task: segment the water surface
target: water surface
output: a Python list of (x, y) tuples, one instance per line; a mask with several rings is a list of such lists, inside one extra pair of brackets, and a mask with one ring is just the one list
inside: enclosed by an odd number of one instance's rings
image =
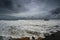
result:
[[(0, 36), (5, 36), (9, 37), (7, 36), (11, 37), (10, 36), (14, 38), (24, 37), (28, 36), (26, 37), (36, 36), (34, 37), (39, 37), (39, 36), (44, 38), (44, 34), (49, 34), (50, 35), (54, 33), (55, 32), (60, 31), (60, 20), (51, 20), (47, 21), (41, 20), (16, 20), (14, 21), (10, 20), (12, 21), (4, 20), (0, 20)], [(57, 27), (56, 28), (56, 26), (57, 26)]]

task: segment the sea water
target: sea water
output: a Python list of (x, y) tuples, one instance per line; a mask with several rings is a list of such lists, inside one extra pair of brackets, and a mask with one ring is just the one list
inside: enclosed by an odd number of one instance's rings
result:
[(32, 36), (36, 37), (40, 37), (45, 38), (44, 34), (46, 34), (48, 36), (54, 33), (55, 32), (60, 31), (60, 20), (47, 20), (49, 21), (43, 20), (0, 20), (0, 36), (12, 37), (13, 38), (27, 37), (32, 37)]

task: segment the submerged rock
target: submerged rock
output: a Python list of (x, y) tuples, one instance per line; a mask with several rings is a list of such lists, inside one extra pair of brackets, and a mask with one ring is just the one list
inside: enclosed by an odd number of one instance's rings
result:
[(0, 36), (0, 40), (3, 40), (3, 38), (4, 37)]
[(54, 27), (60, 27), (59, 25), (55, 25)]
[(51, 19), (44, 19), (44, 21), (49, 21)]
[(43, 38), (39, 37), (35, 40), (43, 40)]
[(20, 38), (12, 38), (12, 40), (30, 40), (30, 38), (28, 37), (24, 37)]
[(31, 37), (27, 37), (17, 38), (8, 37), (0, 36), (0, 40), (39, 40), (43, 40), (43, 38), (39, 37), (37, 39), (34, 37), (32, 37), (32, 39), (29, 38)]
[(60, 40), (60, 31), (58, 32), (53, 34), (43, 39), (46, 40)]
[(46, 37), (50, 35), (47, 33), (44, 34), (45, 38)]
[(0, 40), (10, 40), (12, 38), (10, 37), (0, 36)]
[(35, 37), (32, 36), (32, 40), (35, 40)]

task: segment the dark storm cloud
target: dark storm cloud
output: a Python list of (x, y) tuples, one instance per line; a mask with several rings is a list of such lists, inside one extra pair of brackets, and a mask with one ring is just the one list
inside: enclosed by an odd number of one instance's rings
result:
[[(23, 12), (26, 11), (25, 6), (24, 8), (23, 3), (20, 3), (20, 1), (14, 0), (0, 0), (0, 14), (8, 14), (15, 13), (23, 11)], [(21, 1), (21, 2), (22, 2), (23, 1)]]
[[(30, 19), (34, 19), (37, 18), (40, 19), (40, 18), (57, 18), (60, 19), (59, 15), (60, 16), (60, 14), (53, 14), (53, 12), (52, 11), (56, 12), (54, 10), (56, 10), (57, 8), (60, 8), (60, 0), (0, 0), (0, 19), (29, 19), (30, 18)], [(60, 10), (59, 11), (60, 11)], [(59, 13), (60, 13), (60, 12)], [(49, 17), (48, 17), (49, 16)]]

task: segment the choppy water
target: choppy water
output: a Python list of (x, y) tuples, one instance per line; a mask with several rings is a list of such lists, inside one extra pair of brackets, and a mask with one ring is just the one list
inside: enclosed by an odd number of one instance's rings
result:
[[(53, 34), (54, 32), (60, 31), (60, 20), (49, 20), (49, 21), (44, 21), (44, 20), (15, 20), (15, 21), (12, 21), (12, 20), (11, 21), (7, 21), (7, 20), (0, 20), (0, 36), (5, 36), (8, 37), (9, 36), (10, 37), (10, 36), (14, 38), (15, 37), (15, 38), (18, 38), (18, 37), (24, 37), (27, 36), (27, 37), (31, 37), (31, 36), (39, 37), (39, 36), (44, 38), (44, 34), (45, 34), (47, 35), (50, 34), (50, 35)], [(58, 25), (58, 26), (57, 25)], [(57, 26), (57, 27), (56, 27)]]

